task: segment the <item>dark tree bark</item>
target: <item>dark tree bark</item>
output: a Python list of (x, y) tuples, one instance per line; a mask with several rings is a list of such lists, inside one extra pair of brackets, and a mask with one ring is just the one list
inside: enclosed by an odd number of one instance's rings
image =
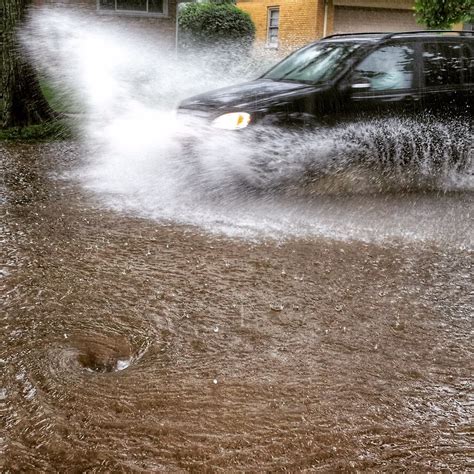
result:
[(38, 79), (34, 69), (28, 59), (17, 37), (17, 31), (24, 19), (30, 0), (0, 0), (1, 38), (0, 74), (1, 86), (1, 111), (0, 124), (1, 128), (16, 127), (23, 127), (49, 121), (55, 118), (55, 114), (44, 97), (40, 88)]

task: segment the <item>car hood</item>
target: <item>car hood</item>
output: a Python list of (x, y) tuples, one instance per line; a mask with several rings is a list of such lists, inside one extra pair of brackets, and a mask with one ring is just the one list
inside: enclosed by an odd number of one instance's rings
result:
[(305, 89), (314, 89), (314, 86), (300, 83), (275, 81), (267, 79), (261, 79), (208, 92), (187, 99), (180, 104), (180, 109), (203, 110), (216, 110), (233, 108), (240, 109), (247, 107), (251, 109), (256, 109), (264, 103), (276, 99), (280, 99), (288, 95), (297, 94), (301, 93)]

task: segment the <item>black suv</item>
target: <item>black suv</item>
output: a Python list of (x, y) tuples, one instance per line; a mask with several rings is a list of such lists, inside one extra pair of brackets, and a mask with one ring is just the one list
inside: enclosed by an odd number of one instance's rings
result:
[(448, 117), (461, 116), (462, 120), (471, 119), (474, 93), (474, 38), (472, 32), (433, 31), (393, 33), (337, 34), (308, 45), (290, 55), (257, 80), (213, 91), (190, 98), (181, 103), (178, 112), (203, 117), (215, 127), (230, 130), (239, 130), (255, 124), (266, 124), (306, 126), (314, 124), (333, 125), (338, 123), (388, 115), (394, 116), (428, 111)]

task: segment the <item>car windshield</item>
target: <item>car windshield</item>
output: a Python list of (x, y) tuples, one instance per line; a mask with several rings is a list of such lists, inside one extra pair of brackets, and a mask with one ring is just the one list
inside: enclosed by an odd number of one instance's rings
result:
[(263, 78), (279, 81), (293, 81), (311, 84), (322, 83), (333, 78), (339, 71), (344, 64), (344, 60), (350, 56), (360, 45), (359, 43), (349, 42), (345, 43), (335, 42), (329, 42), (327, 43), (318, 43), (314, 45), (303, 49), (291, 55), (265, 74)]

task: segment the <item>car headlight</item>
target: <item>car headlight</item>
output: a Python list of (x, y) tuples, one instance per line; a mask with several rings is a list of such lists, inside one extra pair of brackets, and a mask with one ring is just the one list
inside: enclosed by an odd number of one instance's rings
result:
[(233, 113), (228, 113), (220, 116), (215, 119), (212, 123), (214, 127), (227, 130), (235, 130), (242, 129), (248, 126), (250, 122), (251, 118), (250, 114), (243, 112), (237, 112)]

